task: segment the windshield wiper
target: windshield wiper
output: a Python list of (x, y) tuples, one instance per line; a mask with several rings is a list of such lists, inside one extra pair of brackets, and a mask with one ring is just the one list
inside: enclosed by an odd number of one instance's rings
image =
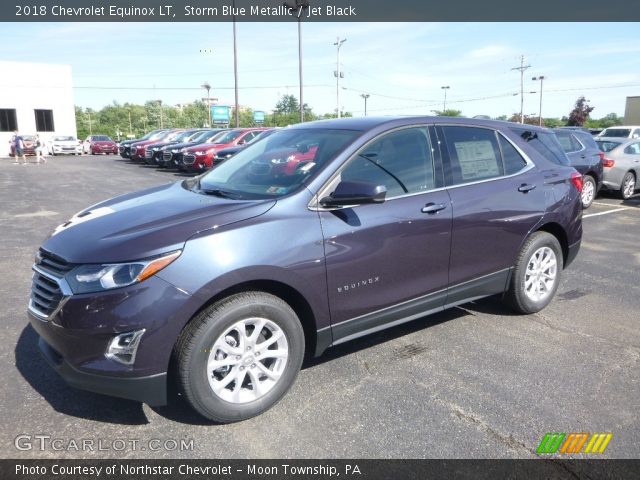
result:
[(220, 189), (200, 189), (200, 193), (201, 192), (207, 195), (218, 196), (216, 197), (231, 199), (241, 199), (242, 197), (241, 195), (228, 191)]

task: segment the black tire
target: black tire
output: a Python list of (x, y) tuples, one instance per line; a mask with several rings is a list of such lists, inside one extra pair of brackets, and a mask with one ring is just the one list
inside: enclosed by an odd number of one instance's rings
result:
[[(583, 193), (586, 191), (592, 191), (593, 193), (590, 198), (585, 198), (583, 194), (581, 194), (581, 198), (582, 204), (583, 209), (588, 209), (591, 205), (596, 197), (597, 191), (597, 185), (595, 179), (590, 175), (584, 175), (583, 180)], [(587, 190), (584, 189), (587, 188)]]
[[(525, 242), (517, 258), (516, 264), (511, 277), (509, 288), (505, 295), (505, 300), (508, 305), (518, 313), (527, 314), (535, 313), (546, 307), (551, 301), (555, 295), (560, 281), (561, 272), (563, 265), (563, 255), (561, 247), (556, 237), (546, 232), (540, 231), (530, 235)], [(536, 300), (530, 297), (526, 290), (525, 284), (528, 266), (533, 260), (534, 254), (545, 247), (551, 249), (555, 255), (556, 263), (554, 283), (542, 299)]]
[[(247, 292), (230, 296), (208, 307), (194, 318), (185, 328), (177, 342), (174, 350), (179, 386), (191, 406), (204, 417), (219, 423), (230, 423), (244, 420), (263, 413), (277, 403), (292, 386), (301, 367), (304, 355), (305, 344), (304, 333), (298, 317), (288, 304), (279, 298), (263, 292)], [(207, 372), (206, 365), (215, 342), (230, 328), (242, 320), (256, 317), (266, 319), (275, 324), (283, 331), (288, 347), (288, 356), (281, 375), (272, 387), (260, 397), (245, 403), (233, 403), (224, 399), (213, 391), (209, 383), (208, 374), (213, 376), (215, 372)], [(245, 364), (244, 360), (236, 363), (239, 369), (244, 364), (248, 374), (249, 364)]]
[[(621, 187), (619, 191), (619, 195), (624, 201), (634, 195), (636, 187), (636, 178), (633, 172), (629, 171), (624, 176), (621, 183)], [(628, 182), (632, 182), (633, 187), (629, 191), (625, 186)]]

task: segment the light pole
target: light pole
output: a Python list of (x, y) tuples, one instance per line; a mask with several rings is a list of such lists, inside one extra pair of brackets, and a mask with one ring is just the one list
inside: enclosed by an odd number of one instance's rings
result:
[(364, 115), (367, 116), (367, 101), (370, 96), (370, 94), (362, 94), (360, 95), (364, 100)]
[(238, 80), (237, 57), (236, 27), (236, 17), (235, 0), (233, 0), (232, 4), (233, 12), (233, 44), (234, 66), (234, 84), (235, 104), (234, 111), (235, 127), (238, 128), (239, 126), (239, 111), (238, 88)]
[(540, 81), (540, 85), (539, 106), (539, 126), (542, 126), (543, 122), (542, 121), (542, 108), (543, 86), (543, 81), (544, 81), (546, 77), (541, 75), (542, 76), (533, 77), (532, 80), (535, 81)]
[(213, 126), (212, 125), (212, 116), (211, 111), (210, 96), (210, 92), (211, 86), (208, 82), (204, 81), (206, 82), (200, 86), (205, 89), (207, 93), (207, 103), (208, 111), (209, 127)]
[(92, 128), (91, 113), (90, 109), (87, 109), (88, 118), (89, 122), (89, 134), (92, 135)]
[(346, 39), (340, 39), (340, 37), (337, 37), (337, 41), (333, 45), (337, 47), (337, 66), (335, 74), (336, 78), (336, 90), (337, 112), (337, 118), (341, 118), (340, 97), (340, 79), (343, 75), (340, 69), (340, 49), (343, 44), (348, 40)]
[(302, 51), (302, 44), (301, 37), (302, 33), (301, 26), (301, 22), (304, 11), (310, 7), (310, 3), (309, 0), (295, 0), (294, 4), (286, 2), (282, 5), (290, 9), (290, 13), (297, 16), (298, 28), (298, 39), (299, 61), (299, 96), (300, 122), (304, 122), (304, 110), (303, 87)]
[(450, 86), (442, 86), (441, 88), (444, 92), (443, 112), (443, 115), (446, 110), (446, 104), (447, 94), (447, 90), (450, 89)]

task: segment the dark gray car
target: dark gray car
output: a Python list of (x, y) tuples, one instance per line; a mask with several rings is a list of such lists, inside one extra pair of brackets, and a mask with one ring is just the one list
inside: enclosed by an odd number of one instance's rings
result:
[(77, 214), (54, 230), (37, 254), (28, 312), (46, 360), (68, 383), (79, 388), (158, 405), (167, 403), (167, 382), (175, 380), (193, 408), (209, 419), (228, 423), (258, 415), (276, 403), (292, 386), (305, 356), (321, 355), (328, 347), (479, 298), (500, 294), (515, 311), (526, 314), (542, 310), (554, 297), (562, 271), (577, 255), (582, 237), (581, 175), (569, 166), (554, 134), (547, 129), (504, 122), (440, 117), (364, 118), (306, 123), (283, 129), (248, 147), (204, 175), (107, 200)]
[(581, 197), (583, 208), (587, 208), (591, 205), (602, 185), (603, 177), (603, 172), (602, 153), (592, 135), (586, 130), (571, 128), (556, 128), (554, 130), (563, 149), (567, 155), (572, 166), (583, 175), (583, 187)]

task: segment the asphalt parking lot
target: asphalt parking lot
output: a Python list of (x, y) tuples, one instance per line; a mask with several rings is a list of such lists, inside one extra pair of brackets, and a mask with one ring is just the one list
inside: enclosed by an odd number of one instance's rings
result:
[[(290, 393), (275, 407), (258, 418), (232, 425), (211, 425), (193, 413), (178, 396), (167, 407), (158, 408), (75, 390), (65, 385), (38, 354), (35, 332), (28, 326), (26, 312), (34, 253), (51, 230), (76, 212), (96, 202), (126, 192), (183, 178), (180, 174), (128, 163), (117, 157), (52, 157), (47, 165), (12, 166), (9, 159), (0, 159), (0, 231), (0, 342), (0, 367), (5, 384), (0, 393), (3, 416), (0, 455), (5, 458), (138, 458), (143, 457), (262, 458), (532, 458), (545, 432), (613, 432), (613, 437), (603, 458), (637, 458), (640, 452), (640, 328), (640, 194), (625, 202), (603, 195), (585, 213), (583, 247), (575, 263), (565, 273), (556, 299), (541, 314), (515, 316), (495, 299), (482, 300), (336, 347), (303, 369)], [(41, 435), (60, 440), (55, 450), (49, 442), (33, 442), (33, 448), (16, 449), (16, 437)], [(70, 446), (88, 438), (107, 448), (80, 452)], [(137, 441), (137, 447), (120, 451), (114, 440)], [(174, 449), (166, 440), (183, 441), (194, 448)], [(160, 450), (149, 449), (149, 440), (160, 439)]]

